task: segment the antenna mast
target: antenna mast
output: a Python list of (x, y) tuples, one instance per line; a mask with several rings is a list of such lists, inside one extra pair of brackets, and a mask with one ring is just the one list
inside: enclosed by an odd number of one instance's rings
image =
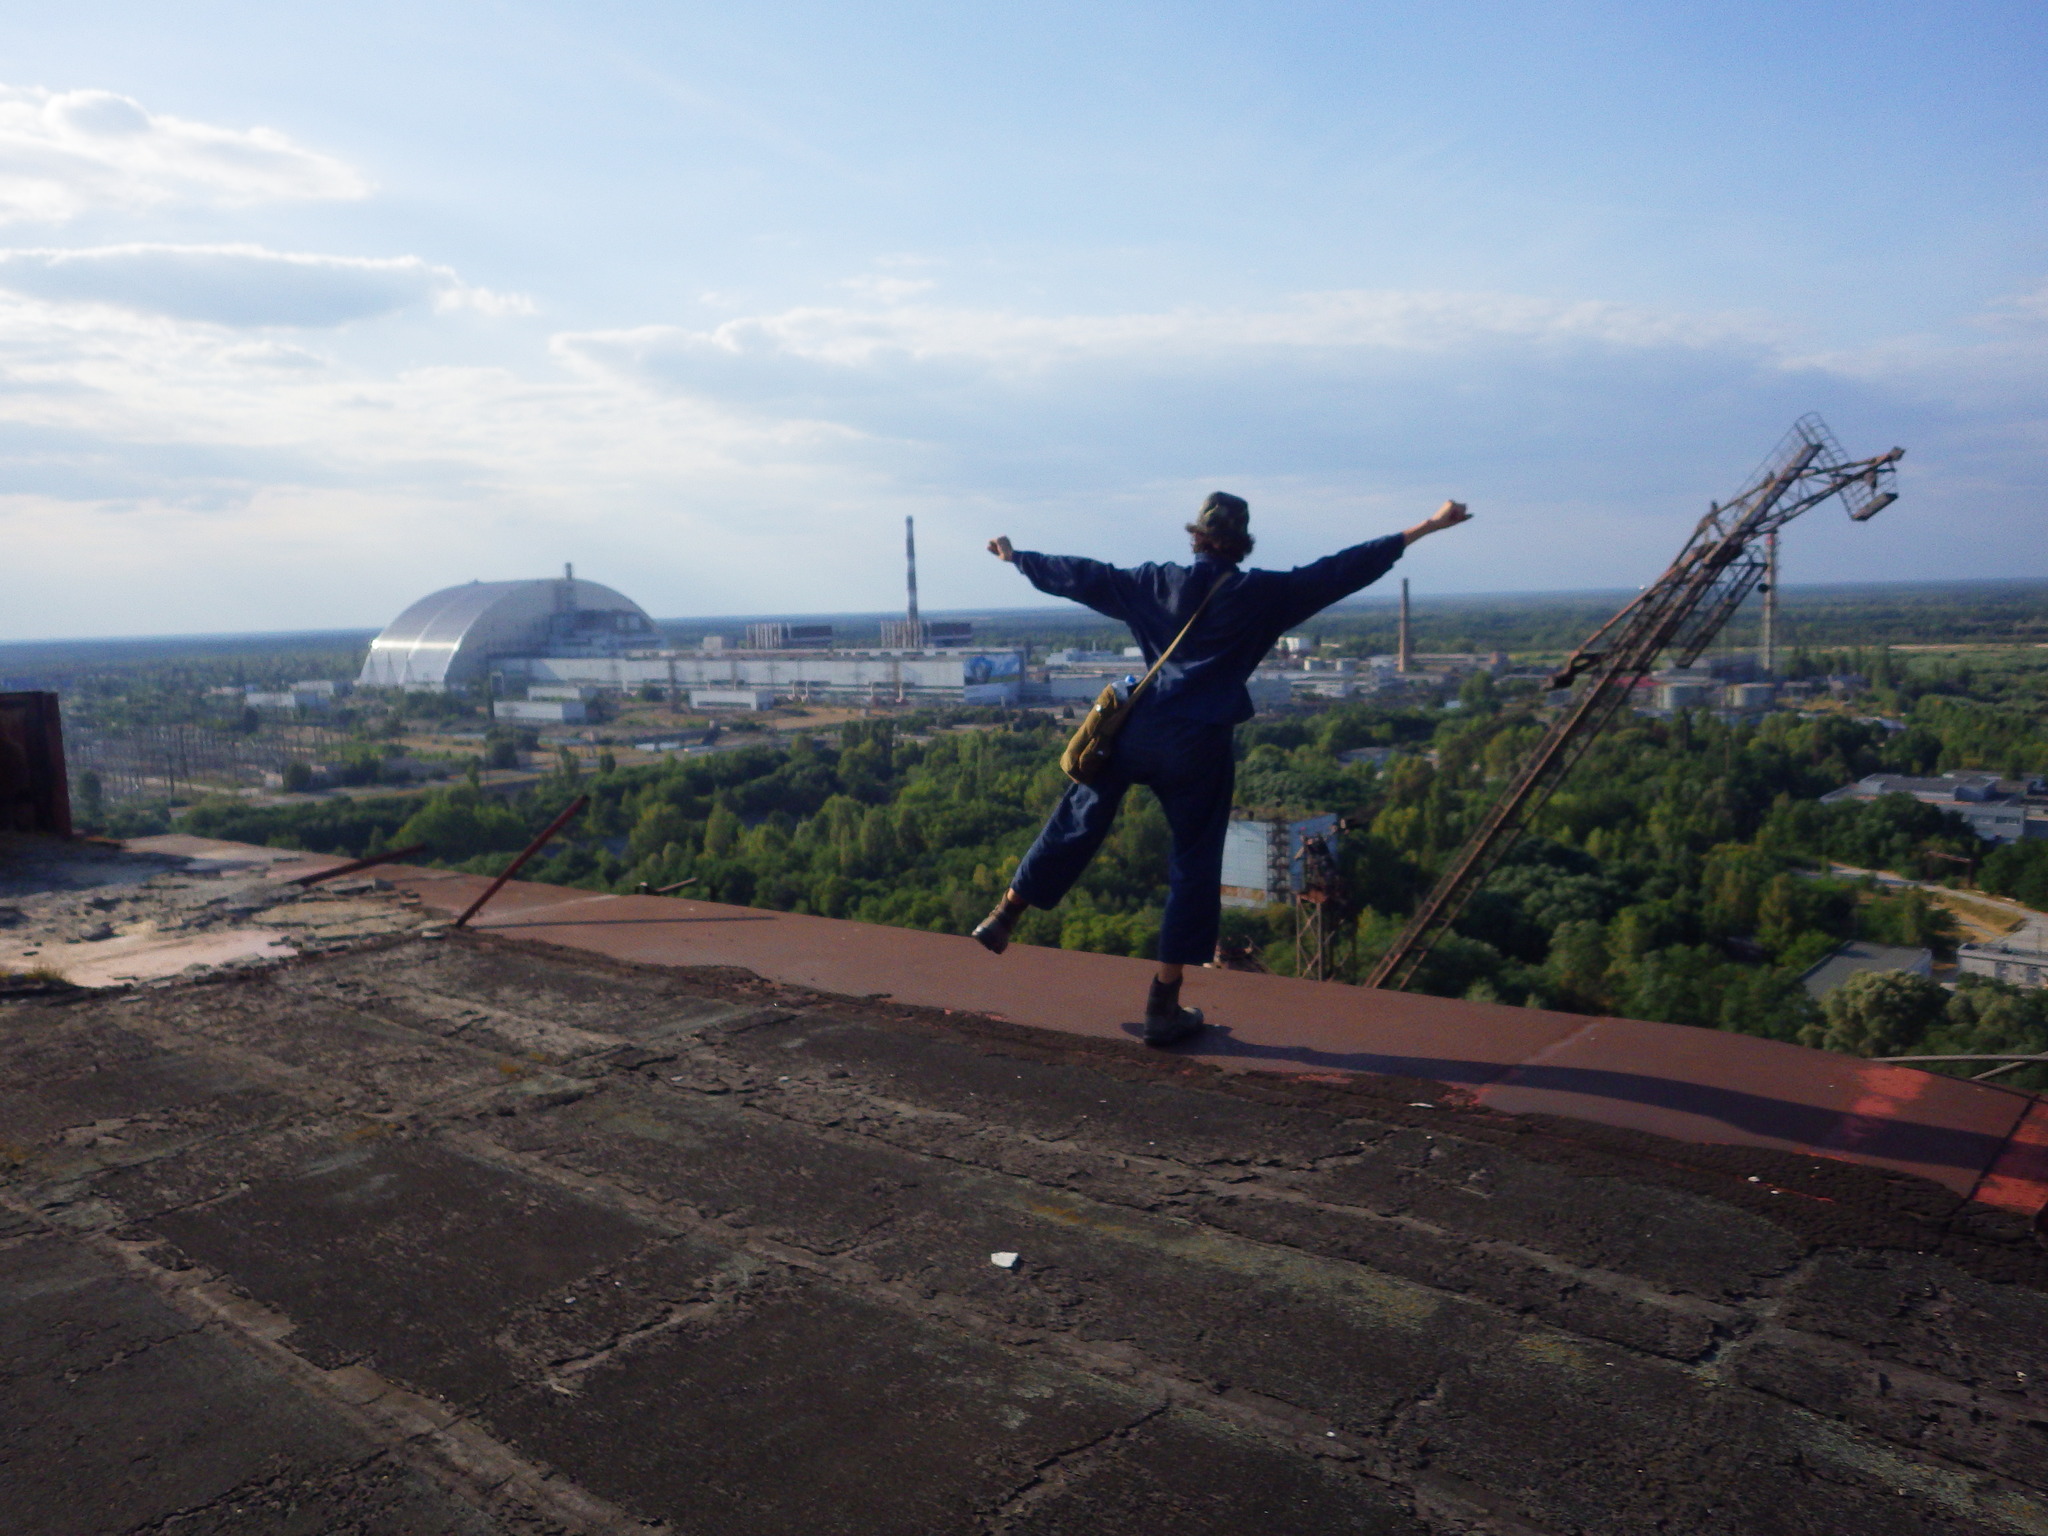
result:
[(1831, 497), (1840, 496), (1852, 520), (1864, 521), (1897, 499), (1891, 487), (1902, 447), (1864, 461), (1847, 461), (1823, 421), (1812, 413), (1800, 419), (1738, 495), (1727, 504), (1713, 504), (1672, 566), (1582, 644), (1549, 686), (1577, 691), (1374, 968), (1365, 985), (1400, 990), (1409, 986), (1432, 949), (1568, 773), (1668, 648), (1684, 666), (1705, 650), (1749, 592), (1763, 580), (1769, 564), (1769, 543), (1786, 523)]
[(1760, 643), (1760, 668), (1766, 677), (1775, 679), (1777, 672), (1779, 589), (1779, 533), (1774, 531), (1767, 535), (1766, 573), (1760, 586), (1763, 598)]

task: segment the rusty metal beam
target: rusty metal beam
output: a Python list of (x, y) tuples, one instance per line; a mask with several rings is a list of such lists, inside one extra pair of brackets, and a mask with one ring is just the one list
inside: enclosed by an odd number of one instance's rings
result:
[(429, 844), (420, 843), (372, 855), (326, 870), (294, 878), (286, 882), (307, 887), (382, 864), (398, 862), (427, 850)]
[(454, 922), (453, 927), (464, 927), (532, 857), (536, 854), (588, 805), (589, 796), (583, 793), (568, 805), (506, 868), (491, 884)]

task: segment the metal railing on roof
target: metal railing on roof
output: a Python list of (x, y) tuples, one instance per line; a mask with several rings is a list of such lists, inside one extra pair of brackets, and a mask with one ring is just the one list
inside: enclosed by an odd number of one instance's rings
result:
[(1890, 1064), (1917, 1064), (1921, 1063), (1993, 1061), (2006, 1064), (1972, 1076), (1972, 1081), (1984, 1081), (2030, 1064), (2048, 1063), (2048, 1053), (1987, 1053), (1982, 1054), (1930, 1055), (1899, 1056), (1870, 1059)]

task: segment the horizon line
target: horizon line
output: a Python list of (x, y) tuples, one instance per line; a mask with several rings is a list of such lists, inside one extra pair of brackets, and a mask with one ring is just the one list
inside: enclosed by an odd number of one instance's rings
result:
[[(208, 631), (120, 635), (45, 636), (0, 641), (0, 650), (44, 645), (137, 644), (174, 642), (288, 640), (314, 638), (375, 637), (384, 626), (355, 625), (299, 630)], [(1787, 583), (1780, 588), (1785, 595), (1979, 588), (2048, 587), (2048, 577), (1979, 577), (1890, 582)], [(1411, 604), (1497, 600), (1568, 602), (1629, 597), (1643, 588), (1616, 586), (1578, 589), (1536, 589), (1411, 593)], [(658, 626), (669, 627), (819, 620), (879, 621), (901, 618), (899, 609), (802, 612), (765, 612), (653, 617)], [(1110, 626), (1118, 622), (1078, 605), (924, 609), (925, 618), (988, 618), (1067, 615)], [(1312, 617), (1349, 614), (1373, 605), (1398, 606), (1398, 596), (1377, 594), (1344, 599)]]

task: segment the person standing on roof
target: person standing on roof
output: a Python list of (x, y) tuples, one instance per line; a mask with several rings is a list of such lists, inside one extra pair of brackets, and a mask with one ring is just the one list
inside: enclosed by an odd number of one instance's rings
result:
[(1283, 634), (1329, 605), (1380, 579), (1415, 540), (1470, 519), (1465, 504), (1447, 500), (1432, 517), (1406, 531), (1352, 547), (1290, 572), (1239, 569), (1254, 547), (1246, 500), (1215, 491), (1189, 526), (1193, 564), (1151, 564), (1125, 570), (1089, 559), (1015, 550), (1007, 537), (993, 538), (987, 547), (1045, 593), (1074, 600), (1130, 627), (1150, 667), (1208, 598), (1198, 620), (1140, 698), (1116, 740), (1108, 770), (1092, 784), (1072, 784), (1020, 863), (1001, 902), (972, 933), (990, 952), (1003, 953), (1015, 923), (1028, 907), (1051, 908), (1063, 898), (1103, 843), (1129, 785), (1146, 783), (1158, 796), (1171, 833), (1167, 899), (1143, 1028), (1146, 1044), (1165, 1047), (1187, 1039), (1202, 1026), (1201, 1010), (1180, 1006), (1183, 967), (1209, 962), (1218, 941), (1222, 857), (1234, 790), (1233, 727), (1255, 713), (1245, 682)]

